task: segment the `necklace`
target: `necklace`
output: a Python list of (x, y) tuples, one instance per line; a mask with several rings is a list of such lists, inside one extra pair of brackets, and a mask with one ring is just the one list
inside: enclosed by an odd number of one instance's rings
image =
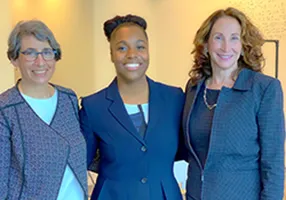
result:
[(217, 103), (213, 104), (214, 105), (210, 105), (207, 103), (207, 99), (206, 95), (207, 91), (207, 87), (205, 86), (204, 92), (203, 96), (204, 102), (208, 109), (211, 110), (217, 106)]

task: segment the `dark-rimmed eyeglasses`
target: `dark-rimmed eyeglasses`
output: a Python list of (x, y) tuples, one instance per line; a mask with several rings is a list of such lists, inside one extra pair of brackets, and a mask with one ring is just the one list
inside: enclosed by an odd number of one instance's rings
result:
[(54, 59), (55, 57), (55, 53), (56, 55), (57, 51), (52, 49), (44, 49), (40, 52), (39, 52), (34, 49), (29, 49), (19, 52), (22, 53), (27, 61), (32, 61), (36, 60), (40, 53), (42, 56), (42, 57), (45, 61), (49, 61)]

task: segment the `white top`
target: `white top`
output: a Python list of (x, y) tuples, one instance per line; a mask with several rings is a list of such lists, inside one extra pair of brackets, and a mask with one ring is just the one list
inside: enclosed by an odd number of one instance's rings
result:
[[(34, 111), (43, 121), (49, 125), (51, 122), (55, 113), (57, 104), (58, 96), (58, 92), (55, 88), (55, 92), (53, 96), (49, 98), (45, 99), (41, 99), (33, 98), (22, 93), (21, 94), (26, 101)], [(84, 200), (84, 193), (80, 185), (70, 167), (67, 164), (64, 174), (58, 196), (57, 200)]]

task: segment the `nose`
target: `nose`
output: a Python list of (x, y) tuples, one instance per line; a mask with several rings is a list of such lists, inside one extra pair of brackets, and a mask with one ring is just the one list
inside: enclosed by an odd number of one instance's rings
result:
[(38, 65), (41, 66), (45, 63), (45, 61), (42, 55), (43, 54), (38, 54), (34, 62)]
[(136, 55), (136, 50), (132, 48), (130, 48), (129, 50), (128, 48), (127, 55), (128, 58), (132, 58), (136, 57), (137, 53)]
[(230, 41), (229, 43), (226, 39), (224, 42), (223, 40), (222, 46), (222, 50), (225, 52), (229, 52), (230, 48)]

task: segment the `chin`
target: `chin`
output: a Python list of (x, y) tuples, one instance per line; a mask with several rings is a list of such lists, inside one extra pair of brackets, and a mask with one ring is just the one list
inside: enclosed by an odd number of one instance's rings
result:
[(227, 70), (228, 69), (234, 68), (235, 64), (236, 63), (217, 63), (217, 65), (219, 68)]
[(134, 82), (132, 83), (140, 81), (141, 79), (145, 77), (146, 76), (135, 76), (131, 77), (126, 77), (126, 80), (128, 80), (128, 82)]
[(43, 80), (35, 80), (34, 83), (38, 85), (43, 85), (48, 84), (49, 80), (50, 79), (47, 79)]

